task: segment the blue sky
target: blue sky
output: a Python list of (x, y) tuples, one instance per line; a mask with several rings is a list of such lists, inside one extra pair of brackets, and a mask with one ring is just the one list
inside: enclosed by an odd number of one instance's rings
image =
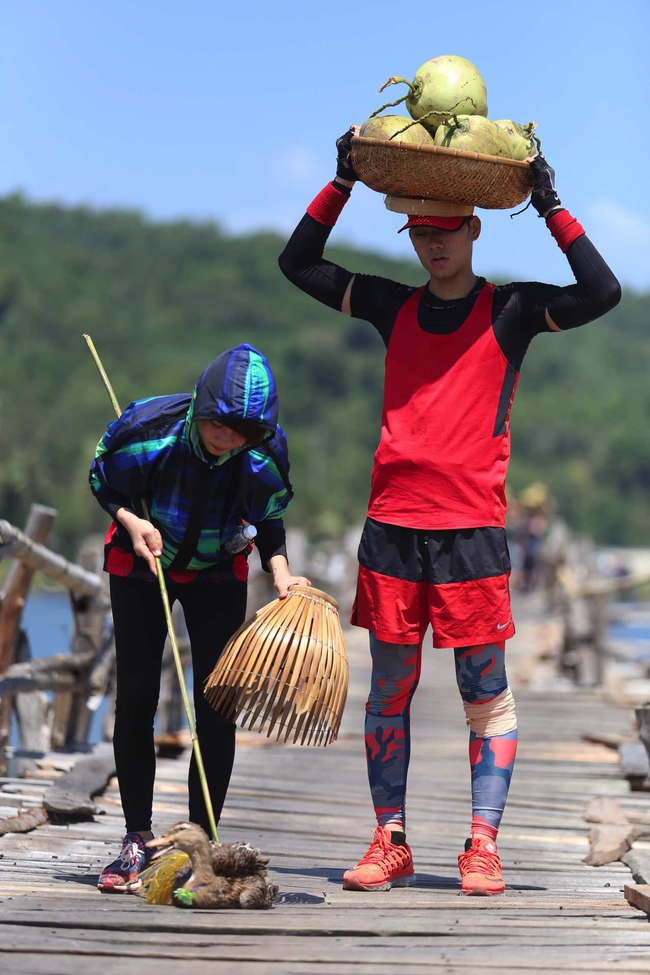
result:
[[(459, 54), (473, 61), (486, 79), (490, 117), (537, 121), (544, 153), (554, 167), (561, 200), (580, 221), (624, 284), (650, 289), (650, 220), (646, 102), (650, 97), (647, 44), (650, 33), (650, 4), (647, 0), (514, 2), (406, 4), (381, 0), (314, 5), (293, 0), (237, 2), (124, 0), (3, 0), (0, 81), (3, 97), (0, 193), (22, 190), (30, 199), (138, 208), (154, 218), (185, 217), (216, 220), (233, 234), (271, 228), (288, 235), (309, 202), (334, 171), (334, 141), (352, 122), (361, 122), (386, 99), (376, 90), (392, 73), (412, 77), (421, 63), (439, 54)], [(531, 208), (513, 221), (506, 212), (481, 212), (484, 230), (476, 249), (475, 269), (481, 274), (567, 283), (571, 270)], [(336, 239), (394, 254), (407, 255), (410, 242), (396, 235), (400, 218), (385, 211), (381, 195), (358, 186), (335, 231)]]

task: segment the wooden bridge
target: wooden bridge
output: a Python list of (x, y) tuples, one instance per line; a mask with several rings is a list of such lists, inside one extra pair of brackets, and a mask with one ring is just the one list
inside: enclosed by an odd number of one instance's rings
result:
[[(622, 888), (632, 880), (630, 869), (619, 861), (596, 868), (581, 862), (589, 849), (583, 803), (595, 794), (619, 798), (631, 818), (645, 814), (648, 793), (630, 793), (612, 748), (582, 740), (586, 731), (600, 738), (630, 734), (631, 712), (613, 708), (591, 690), (541, 691), (527, 688), (533, 625), (524, 623), (509, 646), (510, 674), (517, 698), (521, 739), (509, 801), (498, 841), (508, 890), (499, 898), (461, 898), (455, 857), (462, 848), (471, 814), (466, 732), (450, 651), (427, 651), (413, 715), (414, 742), (409, 789), (409, 834), (418, 876), (417, 887), (372, 894), (345, 892), (341, 886), (342, 871), (358, 859), (372, 836), (373, 820), (365, 773), (362, 728), (369, 667), (365, 633), (348, 630), (351, 665), (350, 693), (340, 739), (325, 750), (272, 744), (257, 734), (241, 733), (232, 785), (220, 831), (222, 841), (248, 841), (266, 852), (281, 897), (272, 911), (188, 911), (148, 905), (134, 895), (100, 895), (95, 887), (98, 872), (119, 848), (123, 824), (115, 781), (95, 801), (101, 812), (92, 821), (44, 826), (25, 834), (11, 833), (0, 837), (0, 970), (18, 975), (70, 975), (79, 971), (109, 975), (198, 975), (237, 972), (255, 975), (358, 975), (403, 972), (409, 975), (542, 972), (633, 973), (650, 972), (650, 927), (646, 914), (627, 904)], [(187, 815), (185, 783), (187, 752), (178, 760), (160, 759), (156, 786), (154, 828), (157, 833)], [(0, 780), (0, 816), (17, 807), (40, 807), (48, 778)], [(72, 758), (60, 753), (52, 759), (64, 767)], [(44, 762), (38, 775), (53, 777)]]

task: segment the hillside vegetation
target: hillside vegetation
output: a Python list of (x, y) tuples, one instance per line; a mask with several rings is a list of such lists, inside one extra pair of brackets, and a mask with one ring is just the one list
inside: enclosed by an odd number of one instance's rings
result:
[[(0, 516), (20, 526), (32, 500), (58, 508), (57, 543), (68, 553), (87, 531), (104, 530), (105, 518), (87, 488), (87, 471), (97, 440), (112, 417), (110, 403), (81, 336), (86, 331), (93, 337), (122, 406), (144, 396), (190, 390), (202, 368), (224, 348), (247, 340), (270, 358), (280, 388), (281, 422), (288, 433), (296, 497), (287, 522), (333, 536), (364, 517), (373, 454), (379, 434), (384, 347), (372, 326), (331, 312), (286, 283), (276, 264), (284, 242), (274, 234), (228, 237), (215, 225), (184, 222), (154, 223), (133, 212), (106, 212), (31, 204), (14, 195), (0, 202)], [(534, 479), (548, 482), (562, 513), (575, 530), (592, 533), (600, 543), (650, 544), (650, 440), (647, 433), (650, 410), (650, 338), (647, 330), (650, 296), (627, 293), (618, 307), (603, 320), (562, 335), (538, 336), (526, 357), (512, 418), (513, 452), (508, 491), (516, 491)], [(423, 271), (413, 262), (392, 261), (371, 253), (331, 247), (327, 257), (354, 269), (419, 284)]]

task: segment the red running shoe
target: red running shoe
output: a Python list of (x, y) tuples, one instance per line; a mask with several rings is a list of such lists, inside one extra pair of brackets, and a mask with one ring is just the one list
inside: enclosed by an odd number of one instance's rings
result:
[(344, 872), (343, 887), (348, 890), (375, 891), (384, 891), (396, 887), (411, 886), (416, 882), (412, 854), (408, 843), (396, 844), (392, 842), (393, 833), (385, 827), (379, 826), (375, 830), (373, 840), (363, 858), (350, 870)]
[(458, 856), (458, 864), (462, 881), (461, 893), (465, 895), (484, 896), (503, 894), (505, 890), (505, 885), (501, 875), (501, 863), (495, 842), (487, 836), (477, 835), (465, 842), (465, 852)]

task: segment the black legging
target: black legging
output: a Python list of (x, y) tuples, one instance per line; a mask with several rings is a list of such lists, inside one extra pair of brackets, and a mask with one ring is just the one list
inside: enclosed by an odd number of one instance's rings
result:
[[(110, 584), (117, 662), (117, 688), (115, 726), (113, 742), (117, 773), (127, 832), (150, 830), (155, 772), (154, 720), (159, 698), (162, 658), (167, 629), (158, 583), (111, 576)], [(191, 645), (196, 723), (215, 819), (219, 820), (229, 784), (235, 755), (235, 724), (220, 717), (204, 699), (203, 686), (226, 643), (245, 618), (247, 585), (240, 582), (208, 582), (177, 584), (168, 582), (170, 604), (178, 599), (183, 608)], [(189, 818), (211, 833), (195, 760), (192, 754), (189, 773)]]

